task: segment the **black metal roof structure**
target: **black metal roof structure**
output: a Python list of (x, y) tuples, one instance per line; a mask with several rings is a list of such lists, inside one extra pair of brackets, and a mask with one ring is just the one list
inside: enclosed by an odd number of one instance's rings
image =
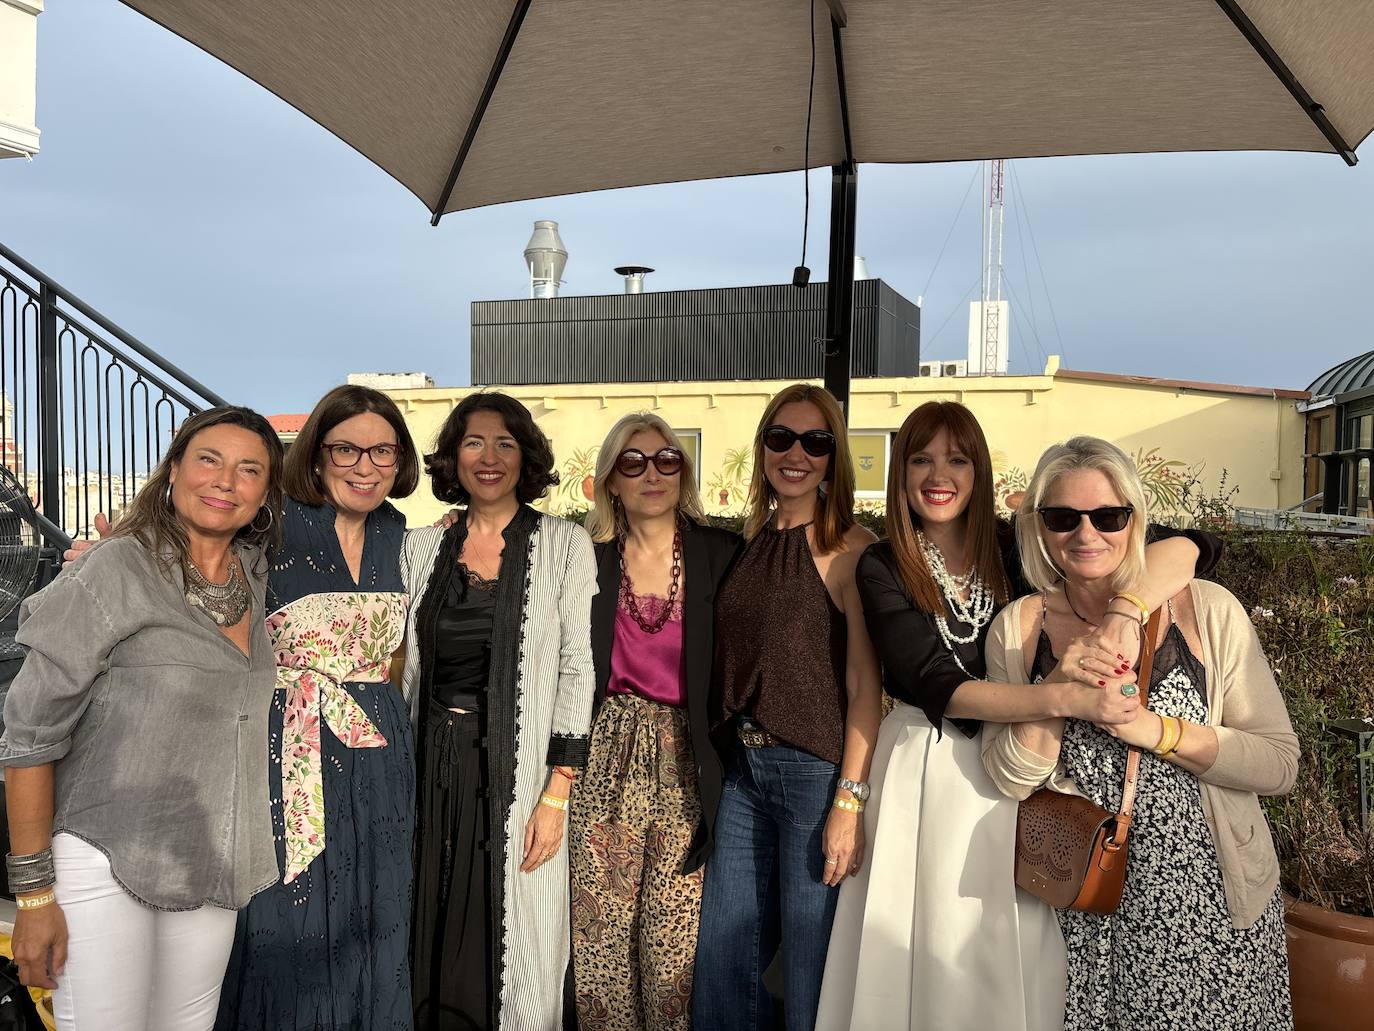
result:
[(1359, 391), (1374, 390), (1374, 349), (1361, 355), (1353, 357), (1325, 372), (1308, 387), (1314, 401), (1323, 397), (1334, 397), (1353, 393)]
[[(820, 379), (824, 370), (827, 283), (798, 287), (783, 285), (473, 302), (471, 312), (471, 370), (474, 384), (488, 385), (784, 379)], [(879, 279), (854, 282), (852, 374), (861, 378), (918, 375), (920, 308)]]

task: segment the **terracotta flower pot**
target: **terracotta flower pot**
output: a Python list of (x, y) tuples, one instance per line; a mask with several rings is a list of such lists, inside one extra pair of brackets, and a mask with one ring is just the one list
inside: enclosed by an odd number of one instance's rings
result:
[(1374, 918), (1355, 916), (1294, 900), (1284, 895), (1285, 917), (1293, 1005), (1296, 1031), (1367, 1031), (1374, 1028)]

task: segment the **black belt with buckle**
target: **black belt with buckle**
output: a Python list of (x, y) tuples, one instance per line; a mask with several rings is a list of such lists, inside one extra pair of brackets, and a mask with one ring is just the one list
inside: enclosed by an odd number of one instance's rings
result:
[(779, 740), (756, 724), (741, 722), (736, 725), (736, 733), (741, 743), (748, 748), (761, 748), (775, 746), (781, 744)]

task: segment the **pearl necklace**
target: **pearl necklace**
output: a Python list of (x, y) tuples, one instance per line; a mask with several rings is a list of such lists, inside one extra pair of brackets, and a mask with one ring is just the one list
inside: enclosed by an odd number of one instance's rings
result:
[(948, 604), (950, 611), (959, 622), (972, 627), (968, 635), (960, 635), (953, 632), (944, 613), (936, 614), (935, 621), (942, 640), (966, 675), (972, 676), (959, 657), (955, 644), (968, 644), (976, 641), (983, 627), (989, 623), (993, 615), (994, 599), (974, 567), (956, 577), (947, 570), (941, 551), (918, 529), (918, 541), (932, 576)]

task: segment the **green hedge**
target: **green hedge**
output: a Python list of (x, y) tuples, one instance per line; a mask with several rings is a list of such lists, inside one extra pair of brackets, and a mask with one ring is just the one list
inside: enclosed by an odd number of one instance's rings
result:
[(1302, 750), (1297, 783), (1290, 795), (1265, 800), (1280, 858), (1285, 890), (1302, 900), (1364, 916), (1374, 916), (1374, 833), (1361, 827), (1355, 743), (1326, 731), (1327, 720), (1374, 717), (1374, 538), (1343, 539), (1312, 536), (1300, 531), (1260, 532), (1224, 532), (1227, 548), (1214, 577), (1245, 604), (1282, 689)]

